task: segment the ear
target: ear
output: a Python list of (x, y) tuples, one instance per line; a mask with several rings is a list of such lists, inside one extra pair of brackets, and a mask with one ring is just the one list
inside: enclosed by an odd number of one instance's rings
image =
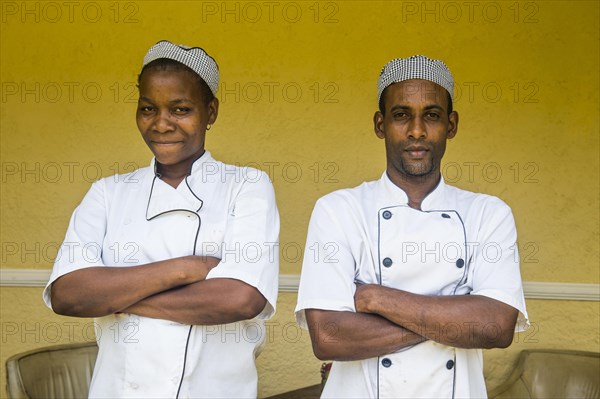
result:
[(458, 129), (459, 116), (457, 112), (453, 110), (448, 117), (449, 121), (447, 134), (446, 138), (451, 139), (455, 137), (457, 133)]
[(208, 119), (207, 123), (209, 124), (213, 124), (216, 120), (218, 115), (219, 103), (218, 99), (215, 96), (210, 102), (208, 105)]
[(378, 138), (383, 139), (385, 138), (385, 133), (383, 127), (384, 118), (383, 114), (379, 111), (376, 111), (373, 118), (374, 130), (374, 131)]

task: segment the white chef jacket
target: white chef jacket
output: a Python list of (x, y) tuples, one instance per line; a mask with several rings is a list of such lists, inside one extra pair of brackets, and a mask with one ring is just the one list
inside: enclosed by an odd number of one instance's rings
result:
[(90, 388), (90, 397), (183, 398), (248, 398), (257, 396), (257, 375), (255, 360), (262, 348), (266, 335), (264, 320), (270, 318), (275, 310), (278, 288), (278, 246), (279, 218), (272, 184), (264, 171), (227, 165), (213, 159), (208, 151), (193, 164), (191, 173), (176, 189), (155, 176), (155, 159), (149, 166), (127, 174), (108, 177), (95, 182), (73, 215), (50, 278), (42, 296), (49, 307), (51, 283), (61, 276), (75, 270), (93, 266), (126, 267), (194, 254), (219, 257), (222, 261), (208, 273), (207, 278), (234, 278), (257, 288), (269, 302), (258, 318), (218, 326), (188, 325), (129, 314), (116, 314), (94, 319), (99, 352)]
[[(305, 309), (316, 309), (355, 312), (354, 296), (357, 282), (382, 285), (423, 295), (483, 295), (508, 304), (520, 311), (516, 330), (527, 329), (528, 323), (520, 275), (515, 224), (510, 208), (496, 197), (468, 192), (445, 184), (442, 177), (439, 185), (423, 200), (420, 211), (409, 207), (406, 193), (392, 182), (385, 172), (380, 180), (364, 183), (355, 188), (336, 191), (318, 200), (310, 221), (301, 277), (296, 315), (299, 324), (306, 329)], [(366, 398), (427, 398), (486, 397), (481, 349), (464, 349), (443, 345), (430, 340), (385, 356), (359, 361), (334, 362), (321, 397)], [(448, 335), (468, 332), (474, 326), (454, 324), (439, 332)], [(493, 335), (496, 326), (486, 326), (486, 332)]]

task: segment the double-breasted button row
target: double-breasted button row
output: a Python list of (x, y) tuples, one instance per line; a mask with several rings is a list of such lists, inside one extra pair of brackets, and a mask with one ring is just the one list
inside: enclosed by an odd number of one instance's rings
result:
[[(385, 358), (381, 360), (381, 362), (382, 366), (388, 368), (392, 365), (392, 361), (388, 358)], [(455, 362), (452, 360), (448, 360), (446, 364), (446, 368), (449, 370), (453, 369)]]
[[(388, 268), (392, 266), (393, 262), (391, 258), (387, 257), (383, 259), (382, 263), (384, 267)], [(461, 258), (459, 258), (455, 263), (458, 268), (460, 268), (464, 267), (464, 260)]]

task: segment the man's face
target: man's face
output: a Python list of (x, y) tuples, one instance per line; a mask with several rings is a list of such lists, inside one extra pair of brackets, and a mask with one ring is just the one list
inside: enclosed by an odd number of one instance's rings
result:
[(448, 115), (448, 95), (445, 89), (430, 81), (415, 79), (392, 84), (383, 93), (385, 106), (384, 113), (376, 112), (374, 118), (374, 128), (377, 136), (385, 140), (387, 163), (387, 170), (390, 177), (403, 179), (407, 181), (416, 181), (429, 176), (438, 176), (440, 172), (440, 164), (446, 148), (446, 140), (452, 138), (456, 135), (458, 123), (458, 115), (455, 111)]

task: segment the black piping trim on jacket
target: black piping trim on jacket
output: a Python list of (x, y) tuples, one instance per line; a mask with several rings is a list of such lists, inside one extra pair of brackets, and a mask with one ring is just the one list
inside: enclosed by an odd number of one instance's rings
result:
[[(161, 174), (156, 171), (156, 163), (155, 168), (154, 177), (151, 184), (150, 193), (148, 197), (147, 207), (146, 214), (146, 220), (151, 220), (157, 216), (173, 211), (186, 211), (192, 213), (194, 213), (187, 209), (175, 209), (160, 213), (156, 215), (151, 218), (148, 218), (148, 211), (156, 179), (161, 178)], [(200, 203), (199, 208), (194, 212), (199, 212), (203, 205), (203, 199), (199, 198), (189, 185), (188, 178), (191, 174), (191, 171), (190, 174), (186, 175), (184, 179), (185, 183), (189, 190), (192, 194)], [(194, 163), (204, 156), (205, 152), (201, 157), (194, 161)], [(193, 169), (193, 163), (192, 166)]]
[(454, 352), (454, 358), (453, 377), (453, 382), (452, 395), (452, 399), (456, 398), (455, 397), (456, 381), (456, 372), (457, 368), (456, 355), (456, 349)]
[(463, 227), (464, 238), (465, 242), (465, 269), (464, 273), (463, 278), (457, 285), (455, 288), (454, 293), (456, 293), (456, 291), (461, 283), (465, 282), (468, 278), (468, 269), (471, 265), (471, 261), (470, 256), (468, 252), (469, 251), (467, 237), (466, 227), (462, 218), (459, 212), (455, 211)]
[[(463, 232), (465, 256), (465, 264), (462, 278), (457, 283), (453, 291), (454, 295), (460, 285), (468, 276), (467, 270), (470, 264), (468, 250), (466, 230), (465, 224), (457, 210), (430, 210), (428, 211), (420, 211), (429, 213), (433, 212), (437, 212), (441, 213), (446, 212), (456, 214), (461, 224)], [(381, 208), (378, 212), (378, 241), (377, 241), (379, 277), (379, 285), (382, 285), (381, 252), (380, 254), (381, 228), (381, 212), (385, 210), (406, 206), (407, 205), (397, 205)], [(452, 398), (454, 399), (455, 395), (456, 381), (456, 354), (454, 355)], [(379, 399), (380, 395), (379, 389), (380, 383), (379, 378), (380, 356), (377, 356), (377, 398)], [(404, 350), (409, 349), (413, 346), (402, 349)]]
[[(381, 208), (378, 212), (378, 230), (377, 247), (378, 255), (379, 281), (379, 285), (382, 285), (382, 279), (381, 258), (380, 247), (381, 247), (380, 243), (381, 237), (381, 216), (380, 214), (382, 211)], [(380, 364), (380, 356), (377, 356), (377, 387), (376, 398), (379, 399), (380, 395), (380, 380), (379, 372)]]
[(203, 204), (203, 200), (196, 195), (190, 186), (188, 182), (188, 178), (189, 174), (185, 177), (185, 181), (186, 185), (190, 191), (194, 196), (194, 197), (200, 201), (200, 205), (196, 211), (197, 213), (202, 208)]
[(453, 294), (456, 294), (456, 291), (460, 285), (464, 281), (468, 278), (468, 271), (470, 264), (468, 249), (466, 228), (464, 222), (457, 210), (430, 210), (424, 212), (431, 213), (435, 212), (438, 213), (454, 213), (458, 218), (461, 224), (463, 232), (464, 243), (463, 245), (465, 253), (464, 262), (465, 262), (464, 266), (463, 275), (461, 279), (457, 283), (453, 291)]
[(188, 349), (191, 333), (194, 326), (190, 324), (186, 341), (183, 364), (180, 382), (179, 383), (177, 391), (175, 398), (179, 398), (180, 392), (183, 382), (187, 360)]
[[(188, 188), (192, 193), (200, 202), (200, 206), (195, 213), (187, 209), (172, 209), (155, 215), (148, 219), (148, 211), (156, 179), (160, 177), (159, 175), (155, 174), (152, 183), (147, 205), (146, 214), (146, 220), (150, 221), (157, 217), (168, 213), (180, 211), (181, 212), (187, 212), (195, 215), (198, 219), (198, 225), (194, 239), (193, 250), (192, 254), (196, 256), (197, 242), (202, 223), (200, 215), (197, 213), (202, 208), (203, 202), (193, 191), (189, 185), (186, 176), (185, 181)], [(178, 398), (183, 383), (187, 361), (188, 348), (191, 335), (194, 325), (190, 325), (187, 336), (182, 367), (181, 375), (176, 395), (175, 397)]]

